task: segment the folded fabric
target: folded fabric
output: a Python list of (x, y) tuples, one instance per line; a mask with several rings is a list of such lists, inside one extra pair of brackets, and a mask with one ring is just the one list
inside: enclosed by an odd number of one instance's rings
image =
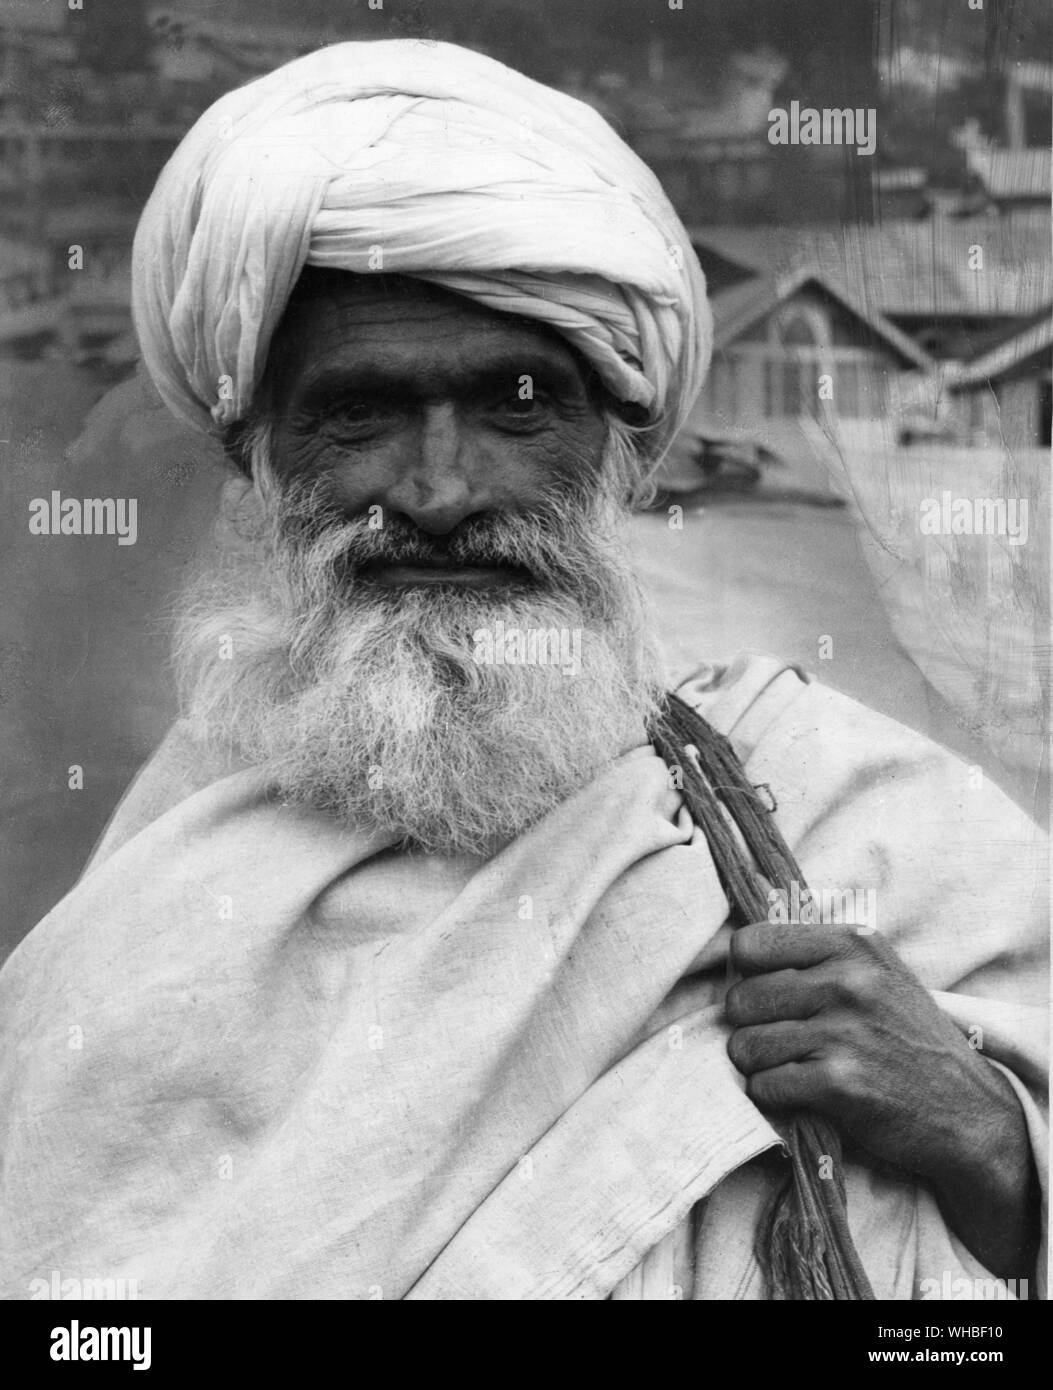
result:
[[(276, 802), (258, 769), (216, 766), (178, 727), (128, 795), (81, 881), (0, 971), (0, 1292), (21, 1299), (52, 1277), (135, 1279), (140, 1298), (675, 1298), (670, 1272), (689, 1237), (695, 1260), (686, 1297), (760, 1297), (751, 1239), (758, 1210), (782, 1163), (777, 1132), (750, 1102), (726, 1055), (727, 908), (709, 855), (650, 746), (633, 747), (571, 800), (488, 861), (397, 853), (385, 839)], [(963, 766), (921, 738), (770, 661), (752, 661), (687, 682), (682, 691), (733, 740), (753, 779), (771, 786), (783, 831), (812, 885), (874, 886), (881, 929), (961, 1026), (983, 1025), (985, 1055), (1012, 1074), (1037, 1145), (1041, 1143), (1044, 866), (1041, 835), (1000, 794), (970, 791)], [(986, 1275), (946, 1229), (932, 1200), (906, 1173), (897, 1181), (850, 1162), (847, 1177), (852, 1232), (878, 1297), (928, 1297), (926, 1281)]]
[(566, 337), (595, 368), (616, 399), (646, 407), (661, 444), (672, 438), (701, 386), (711, 350), (712, 329), (703, 276), (685, 231), (651, 172), (593, 109), (477, 53), (450, 44), (398, 41), (340, 43), (314, 52), (222, 97), (195, 124), (162, 172), (136, 232), (133, 260), (133, 308), (144, 359), (163, 399), (179, 418), (200, 428), (240, 419), (248, 409), (277, 324), (303, 265), (416, 276), (498, 310), (545, 323)]

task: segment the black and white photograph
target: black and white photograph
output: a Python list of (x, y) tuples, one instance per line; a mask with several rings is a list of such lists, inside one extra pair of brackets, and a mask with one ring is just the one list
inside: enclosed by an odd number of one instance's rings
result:
[(32, 1356), (165, 1372), (164, 1307), (224, 1304), (255, 1323), (322, 1300), (878, 1302), (843, 1363), (1010, 1361), (1009, 1305), (1047, 1300), (1049, 924), (1053, 10), (1041, 0), (0, 0), (0, 1297), (52, 1305)]

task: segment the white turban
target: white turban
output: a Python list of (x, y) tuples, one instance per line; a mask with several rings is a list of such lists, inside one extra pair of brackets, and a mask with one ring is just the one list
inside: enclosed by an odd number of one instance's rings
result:
[(616, 399), (645, 406), (662, 446), (682, 423), (701, 385), (710, 358), (712, 331), (704, 281), (686, 232), (652, 173), (593, 109), (477, 53), (450, 44), (404, 40), (342, 43), (319, 50), (223, 96), (196, 122), (165, 167), (140, 220), (133, 253), (133, 309), (143, 357), (161, 396), (177, 417), (201, 430), (245, 417), (265, 365), (271, 338), (304, 265), (413, 276), (459, 293), (487, 307), (550, 324), (586, 357)]

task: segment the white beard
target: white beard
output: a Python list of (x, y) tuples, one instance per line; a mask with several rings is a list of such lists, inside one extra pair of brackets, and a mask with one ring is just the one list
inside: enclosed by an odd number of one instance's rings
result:
[[(194, 735), (266, 768), (274, 788), (288, 801), (313, 806), (355, 825), (392, 833), (400, 843), (432, 852), (491, 854), (587, 783), (626, 748), (642, 742), (664, 685), (637, 581), (623, 555), (626, 512), (607, 497), (567, 499), (526, 517), (509, 516), (470, 526), (472, 556), (495, 555), (524, 564), (535, 581), (526, 587), (480, 590), (452, 586), (381, 588), (356, 577), (356, 567), (373, 556), (390, 556), (391, 531), (368, 532), (363, 521), (320, 515), (316, 491), (269, 499), (270, 535), (246, 558), (230, 560), (192, 585), (180, 607), (177, 658), (185, 714)], [(569, 675), (559, 664), (479, 664), (475, 636), (481, 628), (493, 632), (500, 620), (511, 630), (580, 630), (580, 669)], [(406, 538), (397, 558), (411, 558), (415, 540)]]

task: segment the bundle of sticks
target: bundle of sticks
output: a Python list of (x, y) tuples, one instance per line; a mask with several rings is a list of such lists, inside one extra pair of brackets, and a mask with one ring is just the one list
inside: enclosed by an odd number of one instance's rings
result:
[[(732, 927), (768, 920), (768, 886), (789, 893), (795, 881), (801, 893), (806, 888), (801, 871), (774, 820), (773, 811), (751, 783), (731, 744), (678, 696), (669, 693), (649, 733), (657, 751), (669, 767), (680, 769), (683, 798), (696, 826), (705, 834), (729, 906)], [(774, 1196), (758, 1228), (757, 1255), (764, 1272), (768, 1298), (790, 1300), (866, 1300), (875, 1298), (849, 1232), (840, 1139), (835, 1129), (819, 1117), (799, 1115), (782, 1130), (790, 1162), (786, 1179)]]

